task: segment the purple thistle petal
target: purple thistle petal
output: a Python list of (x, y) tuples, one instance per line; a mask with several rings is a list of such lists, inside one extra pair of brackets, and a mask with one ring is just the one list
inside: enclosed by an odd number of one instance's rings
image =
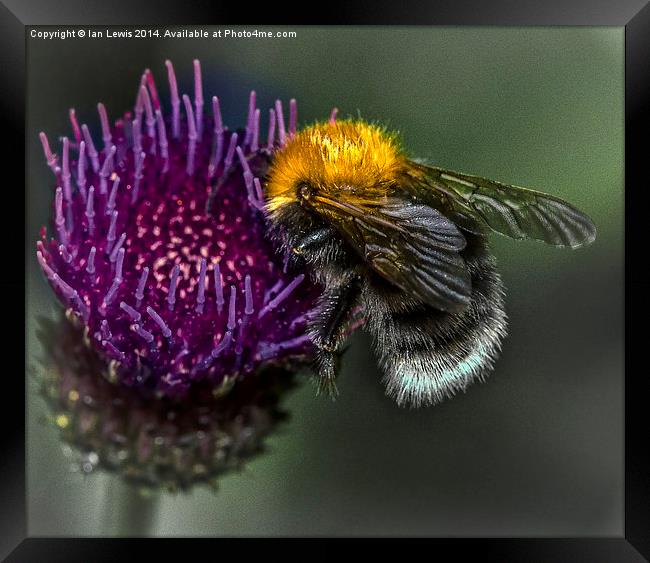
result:
[(160, 103), (153, 75), (149, 69), (145, 69), (144, 76), (148, 90), (150, 94), (154, 110), (160, 109)]
[(271, 108), (269, 111), (269, 125), (267, 139), (267, 150), (272, 150), (274, 146), (275, 142), (276, 115), (274, 109)]
[(257, 152), (259, 148), (259, 139), (260, 117), (260, 109), (256, 109), (254, 114), (252, 134), (250, 145), (251, 152)]
[(253, 182), (255, 190), (255, 196), (257, 199), (258, 204), (261, 206), (264, 204), (264, 197), (261, 185), (259, 178), (253, 178)]
[(254, 203), (255, 199), (255, 195), (253, 181), (253, 175), (251, 171), (250, 167), (241, 147), (236, 147), (236, 151), (243, 170), (243, 177), (245, 184), (247, 195), (249, 202)]
[(106, 295), (103, 300), (102, 305), (104, 308), (110, 305), (115, 297), (115, 295), (120, 286), (121, 280), (115, 279), (109, 289)]
[(54, 278), (54, 272), (47, 263), (41, 250), (37, 251), (37, 259), (48, 280), (52, 281)]
[(94, 274), (95, 272), (94, 262), (96, 253), (96, 247), (93, 246), (90, 251), (89, 254), (87, 262), (86, 271), (86, 272), (90, 274)]
[(94, 234), (94, 218), (95, 214), (94, 209), (94, 188), (95, 187), (91, 186), (88, 192), (85, 210), (85, 214), (87, 221), (87, 226), (88, 234), (92, 237)]
[[(151, 139), (155, 138), (155, 119), (151, 100), (149, 92), (145, 86), (141, 86), (140, 93), (140, 99), (143, 105), (145, 112), (145, 121), (147, 128), (147, 134)], [(151, 151), (155, 151), (155, 144), (151, 143), (150, 148)]]
[(71, 183), (70, 181), (71, 177), (69, 161), (69, 141), (67, 137), (63, 137), (62, 143), (63, 145), (63, 153), (62, 162), (61, 177), (63, 181), (63, 191), (66, 202), (70, 202), (72, 198), (71, 187)]
[(102, 138), (104, 145), (104, 149), (107, 153), (112, 145), (112, 136), (106, 109), (103, 103), (98, 103), (97, 107), (100, 118), (102, 133)]
[(105, 250), (106, 254), (110, 256), (116, 236), (116, 226), (118, 215), (118, 211), (114, 211), (110, 217), (110, 222), (106, 240)]
[(227, 327), (229, 331), (233, 331), (236, 326), (236, 297), (237, 293), (234, 284), (230, 288), (229, 310)]
[(73, 131), (74, 138), (77, 145), (79, 145), (81, 141), (82, 136), (78, 121), (76, 117), (76, 112), (74, 108), (69, 108), (69, 117)]
[(147, 307), (147, 312), (158, 326), (161, 330), (164, 337), (168, 338), (172, 335), (171, 331), (164, 321), (152, 307)]
[(140, 321), (141, 317), (142, 317), (140, 313), (123, 301), (120, 304), (120, 308), (125, 311), (130, 318), (134, 321), (136, 322)]
[(213, 96), (212, 100), (213, 108), (214, 130), (215, 134), (222, 133), (224, 130), (222, 117), (220, 107), (219, 99), (217, 96)]
[(216, 304), (219, 315), (222, 312), (224, 303), (223, 285), (223, 281), (219, 263), (216, 263), (214, 270), (214, 280), (215, 288)]
[(177, 264), (172, 271), (168, 292), (167, 300), (170, 311), (174, 310), (174, 306), (176, 301), (176, 291), (178, 282), (178, 278), (180, 270), (180, 268)]
[(121, 248), (126, 239), (126, 233), (122, 233), (119, 238), (112, 251), (111, 251), (109, 259), (111, 263), (115, 262), (119, 257), (119, 253), (125, 250)]
[(154, 339), (154, 338), (153, 334), (148, 331), (144, 329), (138, 324), (133, 324), (133, 330), (140, 336), (148, 343), (151, 343)]
[(57, 187), (56, 191), (55, 202), (55, 223), (60, 242), (65, 245), (68, 241), (68, 234), (66, 230), (65, 221), (63, 214), (63, 191), (61, 187)]
[(180, 101), (175, 73), (171, 61), (167, 60), (165, 62), (168, 72), (168, 79), (170, 87), (170, 93), (172, 109), (172, 135), (174, 139), (178, 139), (180, 134)]
[(289, 130), (288, 130), (290, 138), (294, 136), (296, 132), (297, 122), (297, 104), (295, 99), (291, 99), (290, 102)]
[(82, 131), (86, 145), (88, 154), (89, 158), (90, 157), (93, 170), (94, 173), (97, 174), (99, 170), (99, 162), (98, 153), (96, 149), (86, 124), (82, 124)]
[(187, 95), (183, 95), (183, 101), (186, 111), (188, 134), (188, 138), (187, 165), (186, 170), (188, 175), (192, 175), (194, 172), (194, 162), (196, 147), (196, 141), (198, 136), (194, 114), (191, 103)]
[(120, 180), (119, 176), (115, 176), (110, 194), (106, 205), (105, 212), (106, 215), (110, 215), (113, 211), (115, 207), (116, 196), (117, 194), (117, 190)]
[(245, 315), (251, 315), (254, 311), (253, 299), (253, 295), (251, 287), (251, 277), (248, 273), (245, 278)]
[(246, 129), (243, 145), (249, 145), (252, 139), (253, 129), (254, 117), (256, 106), (256, 92), (251, 90), (249, 97), (249, 104), (248, 109)]
[(117, 251), (115, 262), (116, 262), (115, 271), (115, 279), (122, 280), (123, 278), (123, 264), (125, 253), (125, 249), (121, 248)]
[(112, 336), (107, 319), (105, 319), (101, 321), (100, 330), (100, 335), (103, 340), (109, 340), (113, 337)]
[(138, 283), (138, 285), (135, 294), (138, 303), (138, 307), (144, 296), (144, 291), (149, 273), (149, 267), (144, 267)]
[(282, 104), (281, 100), (276, 100), (275, 106), (275, 110), (278, 127), (278, 131), (279, 143), (282, 148), (286, 143), (286, 133), (283, 112)]
[(57, 159), (56, 155), (52, 152), (50, 147), (48, 138), (44, 132), (40, 132), (39, 137), (41, 142), (48, 166), (49, 166), (56, 175), (57, 171), (57, 166), (56, 168)]
[(258, 316), (260, 319), (269, 312), (276, 308), (281, 303), (285, 300), (298, 285), (303, 281), (305, 276), (304, 274), (300, 274), (290, 283), (273, 299), (261, 310)]
[(211, 354), (212, 358), (216, 359), (224, 350), (228, 348), (232, 341), (232, 332), (227, 332), (221, 342), (212, 350)]
[(59, 251), (64, 261), (69, 264), (72, 260), (72, 257), (63, 244), (59, 246)]
[(165, 125), (162, 115), (160, 110), (156, 110), (156, 120), (158, 135), (160, 151), (161, 155), (163, 159), (167, 160), (169, 155), (168, 152), (168, 144)]
[(205, 287), (206, 279), (205, 281), (206, 273), (207, 263), (204, 257), (201, 260), (199, 277), (198, 286), (198, 292), (196, 309), (198, 313), (203, 313), (203, 306), (205, 302)]
[(99, 173), (100, 181), (100, 188), (99, 193), (103, 195), (107, 194), (107, 179), (111, 174), (113, 170), (114, 164), (114, 158), (117, 148), (114, 144), (107, 151), (106, 157)]
[(204, 102), (203, 95), (202, 78), (201, 74), (200, 61), (196, 59), (193, 61), (194, 73), (195, 103), (195, 111), (197, 130), (198, 138), (202, 137), (203, 119), (203, 106)]
[(224, 170), (229, 170), (232, 165), (233, 160), (237, 143), (238, 137), (237, 133), (233, 133), (230, 138), (228, 149), (224, 161)]
[(77, 184), (83, 200), (85, 203), (87, 199), (86, 181), (86, 177), (85, 173), (86, 167), (86, 145), (84, 140), (79, 143), (79, 151), (77, 173)]

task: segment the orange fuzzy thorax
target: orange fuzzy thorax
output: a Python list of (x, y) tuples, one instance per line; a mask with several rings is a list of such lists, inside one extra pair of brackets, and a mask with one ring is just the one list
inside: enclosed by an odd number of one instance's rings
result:
[(322, 195), (337, 200), (364, 205), (377, 202), (385, 197), (403, 172), (407, 161), (394, 134), (388, 132), (381, 127), (359, 120), (342, 120), (334, 122), (321, 122), (307, 127), (288, 140), (286, 145), (275, 154), (266, 185), (267, 209), (272, 212), (287, 204), (297, 202), (297, 189), (302, 184), (308, 184)]

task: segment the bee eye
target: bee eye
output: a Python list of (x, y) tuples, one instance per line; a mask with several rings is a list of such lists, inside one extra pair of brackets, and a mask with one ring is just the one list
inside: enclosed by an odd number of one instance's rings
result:
[(298, 188), (298, 194), (301, 199), (305, 200), (309, 200), (313, 194), (314, 191), (312, 187), (308, 184), (301, 184)]

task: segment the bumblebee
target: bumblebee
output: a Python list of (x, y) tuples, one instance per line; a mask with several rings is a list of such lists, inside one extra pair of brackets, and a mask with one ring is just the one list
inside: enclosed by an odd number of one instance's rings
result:
[(354, 310), (361, 306), (384, 377), (385, 391), (401, 405), (419, 406), (437, 403), (482, 378), (493, 368), (507, 330), (503, 285), (487, 241), (490, 230), (515, 239), (533, 239), (560, 247), (578, 248), (594, 241), (597, 232), (591, 219), (571, 205), (552, 195), (423, 164), (407, 157), (395, 133), (362, 120), (341, 120), (317, 123), (298, 132), (274, 154), (265, 181), (266, 208), (278, 245), (305, 264), (325, 289), (308, 330), (317, 348), (316, 370), (321, 387), (334, 392), (346, 323)]

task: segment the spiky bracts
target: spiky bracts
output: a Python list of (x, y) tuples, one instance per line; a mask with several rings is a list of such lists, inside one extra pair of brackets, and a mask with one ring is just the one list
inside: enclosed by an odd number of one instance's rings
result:
[(313, 349), (304, 327), (320, 291), (304, 273), (287, 273), (286, 258), (277, 255), (267, 238), (261, 182), (273, 153), (296, 131), (296, 104), (292, 99), (286, 129), (280, 101), (269, 111), (267, 135), (262, 135), (255, 93), (250, 94), (246, 129), (231, 132), (223, 123), (218, 97), (212, 98), (212, 117), (205, 114), (200, 65), (194, 61), (194, 101), (179, 92), (172, 64), (166, 61), (172, 112), (165, 114), (152, 73), (148, 69), (142, 76), (134, 109), (111, 126), (105, 105), (98, 104), (102, 143), (96, 147), (87, 124), (79, 125), (74, 110), (70, 110), (73, 138), (62, 137), (60, 156), (54, 153), (44, 132), (40, 136), (47, 162), (56, 177), (54, 204), (54, 237), (49, 239), (44, 227), (36, 256), (54, 291), (72, 317), (85, 326), (87, 341), (110, 362), (112, 377), (123, 384), (163, 396), (183, 397), (196, 382), (206, 382), (215, 388), (224, 387), (270, 363), (279, 364), (310, 357)]
[(265, 439), (286, 416), (280, 405), (284, 396), (293, 386), (292, 373), (276, 367), (271, 367), (258, 376), (246, 378), (223, 397), (214, 397), (210, 387), (199, 383), (191, 389), (189, 400), (180, 402), (167, 399), (147, 399), (127, 388), (109, 383), (102, 375), (108, 368), (95, 350), (83, 344), (83, 331), (63, 318), (55, 321), (44, 319), (39, 323), (38, 335), (44, 351), (42, 362), (47, 369), (40, 370), (36, 383), (49, 408), (47, 420), (59, 431), (64, 450), (71, 460), (73, 469), (86, 474), (101, 470), (113, 473), (144, 491), (164, 490), (172, 492), (189, 490), (194, 486), (204, 484), (216, 489), (222, 474), (241, 469), (248, 459), (263, 452)]

